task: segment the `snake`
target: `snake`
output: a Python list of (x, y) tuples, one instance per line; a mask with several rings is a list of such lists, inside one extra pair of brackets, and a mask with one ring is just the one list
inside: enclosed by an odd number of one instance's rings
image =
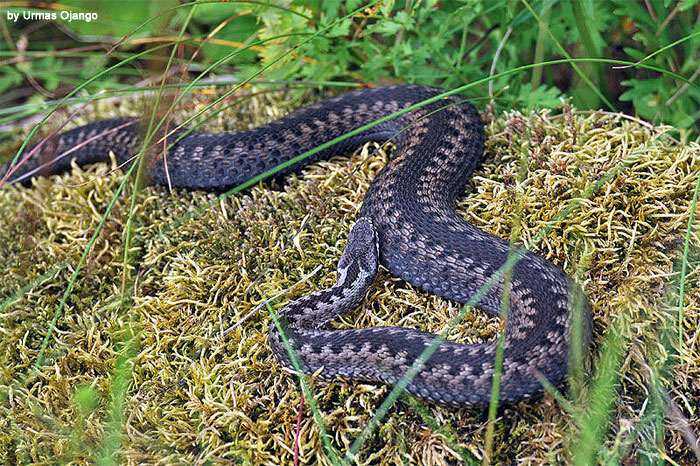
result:
[[(585, 351), (590, 341), (591, 307), (582, 290), (561, 268), (525, 248), (514, 249), (510, 242), (477, 228), (460, 216), (455, 207), (485, 156), (485, 127), (476, 108), (463, 97), (433, 87), (405, 84), (395, 86), (362, 88), (299, 109), (280, 119), (247, 131), (213, 133), (176, 131), (164, 136), (168, 149), (147, 161), (147, 174), (151, 184), (194, 190), (222, 192), (287, 163), (276, 175), (282, 177), (316, 161), (350, 153), (369, 141), (391, 141), (396, 146), (384, 167), (375, 175), (368, 189), (337, 266), (335, 285), (291, 300), (269, 324), (268, 344), (282, 367), (326, 379), (392, 385), (402, 382), (406, 391), (429, 402), (456, 407), (486, 406), (491, 400), (496, 375), (500, 402), (513, 403), (543, 394), (545, 381), (556, 387), (565, 385), (575, 347)], [(500, 339), (464, 345), (414, 328), (394, 327), (332, 329), (331, 320), (360, 306), (376, 278), (380, 264), (393, 275), (423, 291), (460, 304), (470, 304), (505, 321)], [(28, 184), (32, 178), (68, 171), (72, 162), (82, 165), (109, 160), (110, 152), (120, 164), (129, 165), (139, 150), (143, 132), (136, 117), (100, 120), (63, 132), (27, 150), (20, 164), (3, 164), (0, 174), (7, 181)], [(499, 346), (502, 350), (501, 363), (496, 363)]]

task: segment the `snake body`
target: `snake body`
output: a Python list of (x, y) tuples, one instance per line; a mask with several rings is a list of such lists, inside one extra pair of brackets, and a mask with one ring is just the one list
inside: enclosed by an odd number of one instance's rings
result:
[[(279, 313), (279, 327), (271, 322), (268, 341), (279, 362), (292, 368), (291, 349), (304, 373), (319, 373), (323, 379), (343, 378), (395, 385), (437, 336), (409, 328), (397, 327), (333, 330), (326, 325), (334, 318), (359, 306), (373, 281), (380, 263), (396, 276), (428, 292), (462, 304), (471, 300), (488, 313), (498, 315), (506, 283), (510, 283), (504, 338), (504, 355), (500, 386), (500, 400), (512, 402), (542, 393), (542, 377), (557, 387), (566, 379), (572, 331), (571, 296), (579, 289), (560, 269), (532, 252), (521, 252), (506, 281), (502, 272), (509, 256), (509, 243), (470, 225), (455, 212), (455, 204), (483, 156), (484, 134), (480, 117), (472, 105), (454, 96), (443, 98), (365, 130), (290, 167), (281, 173), (298, 170), (302, 165), (350, 151), (367, 141), (395, 141), (394, 156), (372, 181), (338, 266), (336, 285), (294, 300)], [(152, 183), (192, 189), (224, 191), (321, 144), (376, 120), (438, 95), (441, 90), (421, 86), (403, 85), (350, 92), (299, 110), (279, 120), (253, 130), (235, 133), (192, 133), (172, 143), (165, 159), (150, 162), (148, 173)], [(497, 343), (459, 344), (442, 340), (428, 359), (420, 361), (406, 391), (425, 399), (446, 405), (485, 405), (490, 401)], [(133, 119), (113, 119), (90, 124), (61, 134), (18, 168), (0, 167), (0, 176), (9, 171), (7, 179), (19, 181), (66, 170), (74, 158), (79, 165), (105, 160), (110, 151), (124, 164), (138, 150), (139, 132)], [(581, 314), (582, 344), (587, 344), (590, 327), (590, 314), (585, 298)], [(477, 300), (473, 296), (494, 276), (490, 288)]]

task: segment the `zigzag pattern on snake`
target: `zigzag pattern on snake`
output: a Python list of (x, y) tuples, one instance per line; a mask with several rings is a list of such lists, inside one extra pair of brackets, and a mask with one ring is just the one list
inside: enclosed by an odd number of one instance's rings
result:
[[(335, 317), (360, 305), (381, 264), (395, 275), (425, 291), (464, 304), (507, 262), (509, 243), (474, 227), (458, 216), (454, 205), (483, 156), (484, 134), (480, 117), (472, 105), (456, 97), (448, 97), (380, 124), (320, 152), (284, 172), (297, 170), (304, 164), (349, 152), (365, 142), (393, 140), (397, 146), (392, 159), (372, 181), (338, 266), (338, 281), (333, 287), (304, 296), (288, 304), (279, 314), (281, 326), (305, 373), (320, 371), (322, 379), (338, 378), (395, 384), (436, 336), (402, 326), (330, 331), (326, 325)], [(282, 119), (250, 131), (217, 134), (193, 133), (171, 144), (166, 159), (149, 162), (148, 174), (152, 183), (184, 188), (220, 191), (233, 187), (291, 158), (369, 122), (439, 94), (441, 90), (413, 85), (359, 90), (303, 108)], [(524, 252), (513, 267), (504, 340), (504, 355), (500, 399), (510, 403), (542, 392), (541, 376), (558, 386), (566, 379), (572, 324), (571, 297), (579, 288), (557, 267), (532, 252)], [(496, 349), (496, 342), (468, 345), (442, 341), (405, 389), (424, 399), (455, 406), (487, 404), (490, 399)], [(10, 170), (9, 180), (25, 182), (34, 176), (67, 171), (73, 158), (80, 165), (105, 160), (110, 151), (124, 164), (139, 150), (139, 131), (134, 119), (111, 119), (90, 124), (58, 135), (18, 168), (0, 167), (0, 176)], [(498, 316), (505, 283), (501, 276), (478, 302), (478, 308)], [(269, 343), (282, 365), (293, 366), (275, 324), (270, 324)], [(585, 302), (581, 316), (585, 346), (590, 334), (590, 312)]]

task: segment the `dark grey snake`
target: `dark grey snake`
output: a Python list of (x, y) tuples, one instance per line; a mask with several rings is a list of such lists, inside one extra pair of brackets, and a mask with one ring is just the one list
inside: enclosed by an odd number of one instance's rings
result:
[[(330, 319), (359, 306), (381, 263), (388, 271), (425, 291), (464, 304), (507, 262), (509, 243), (471, 226), (455, 212), (454, 205), (483, 156), (484, 134), (480, 117), (472, 105), (456, 97), (448, 97), (384, 122), (312, 156), (303, 163), (348, 152), (367, 141), (395, 140), (397, 147), (393, 157), (372, 182), (338, 265), (338, 281), (333, 287), (304, 296), (288, 304), (279, 314), (280, 324), (305, 373), (312, 373), (322, 368), (321, 376), (395, 384), (436, 336), (401, 326), (346, 330), (327, 330)], [(439, 94), (441, 90), (409, 85), (355, 91), (302, 109), (282, 119), (250, 131), (218, 134), (193, 133), (172, 144), (166, 162), (155, 160), (149, 164), (149, 175), (153, 183), (190, 189), (225, 190), (321, 144), (375, 120)], [(500, 399), (511, 402), (543, 392), (540, 377), (560, 386), (567, 374), (572, 318), (570, 300), (577, 288), (560, 269), (533, 253), (524, 252), (513, 268), (506, 325)], [(406, 387), (409, 392), (435, 402), (453, 405), (485, 405), (490, 399), (496, 349), (496, 343), (466, 345), (443, 341)], [(12, 170), (7, 179), (25, 181), (33, 176), (65, 171), (73, 158), (79, 165), (104, 160), (111, 150), (119, 162), (126, 162), (138, 149), (139, 133), (133, 119), (113, 119), (90, 124), (64, 133), (43, 146), (19, 168)], [(498, 315), (505, 282), (501, 276), (477, 304), (482, 310)], [(281, 364), (291, 367), (289, 355), (276, 326), (271, 323), (269, 342)], [(588, 341), (591, 315), (585, 302), (582, 314), (583, 343)], [(0, 168), (0, 175), (7, 174), (8, 166)], [(301, 163), (285, 171), (299, 169)]]

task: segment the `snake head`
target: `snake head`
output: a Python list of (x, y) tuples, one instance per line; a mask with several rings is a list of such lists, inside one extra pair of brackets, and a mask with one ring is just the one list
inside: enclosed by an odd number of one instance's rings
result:
[(360, 217), (350, 231), (345, 249), (338, 263), (338, 270), (343, 271), (354, 265), (367, 274), (374, 276), (377, 269), (379, 260), (378, 243), (376, 232), (370, 219), (366, 217)]

